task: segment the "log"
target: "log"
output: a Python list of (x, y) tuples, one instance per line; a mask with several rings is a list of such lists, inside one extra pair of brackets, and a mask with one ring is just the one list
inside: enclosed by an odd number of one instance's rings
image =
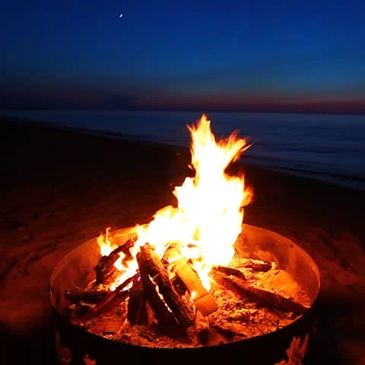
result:
[(128, 240), (127, 242), (119, 246), (115, 249), (107, 256), (101, 256), (100, 260), (94, 269), (96, 273), (96, 283), (99, 284), (109, 285), (112, 284), (119, 272), (114, 266), (114, 264), (119, 258), (120, 254), (125, 254), (126, 258), (131, 256), (129, 250), (134, 244), (134, 240)]
[(230, 275), (234, 276), (242, 280), (246, 280), (244, 273), (237, 269), (220, 265), (213, 268), (213, 272), (216, 271), (229, 276)]
[(125, 288), (133, 282), (135, 275), (126, 280), (121, 284), (113, 291), (108, 292), (104, 299), (98, 303), (93, 307), (83, 316), (80, 319), (81, 322), (84, 322), (112, 308), (120, 303), (129, 296), (129, 290)]
[(147, 302), (146, 296), (144, 291), (140, 277), (136, 276), (133, 281), (133, 285), (129, 292), (129, 297), (127, 309), (127, 316), (128, 320), (132, 325), (139, 324), (148, 324), (147, 310), (146, 306)]
[[(141, 247), (140, 251), (137, 255), (137, 259), (141, 275), (142, 283), (145, 288), (145, 285), (150, 292), (151, 290), (151, 282), (154, 287), (152, 291), (156, 292), (155, 284), (158, 289), (157, 295), (161, 301), (160, 294), (162, 297), (164, 306), (168, 308), (181, 326), (185, 329), (194, 323), (194, 315), (192, 310), (186, 302), (179, 295), (174, 288), (169, 278), (168, 272), (166, 270), (163, 266), (160, 259), (155, 253), (151, 245), (147, 244)], [(150, 302), (152, 309), (155, 310), (151, 301)], [(150, 297), (147, 293), (147, 300), (149, 301)]]
[(181, 328), (177, 320), (173, 314), (161, 298), (159, 294), (156, 289), (156, 286), (149, 276), (147, 271), (143, 267), (143, 263), (140, 258), (138, 253), (137, 255), (137, 260), (139, 267), (140, 276), (143, 287), (147, 300), (147, 305), (149, 305), (153, 312), (154, 316), (157, 321), (160, 328), (162, 332), (166, 333), (172, 336), (177, 336), (181, 335)]
[(217, 305), (213, 297), (204, 287), (199, 277), (189, 264), (185, 258), (181, 255), (179, 249), (173, 248), (169, 250), (169, 255), (171, 259), (174, 270), (183, 282), (188, 290), (195, 305), (198, 310), (205, 316), (207, 316), (217, 310)]
[(248, 260), (241, 264), (240, 263), (239, 267), (246, 268), (250, 269), (254, 271), (265, 272), (269, 271), (272, 267), (272, 263), (270, 262), (265, 261), (261, 260), (247, 259)]
[(72, 303), (86, 302), (87, 303), (96, 303), (103, 299), (108, 293), (108, 291), (104, 290), (89, 290), (77, 287), (73, 287), (75, 288), (70, 288), (65, 291), (65, 298)]
[[(186, 285), (184, 283), (179, 276), (175, 273), (171, 279), (170, 279), (175, 289), (180, 296), (183, 296), (187, 291)], [(170, 273), (171, 275), (171, 272)]]
[(233, 275), (227, 276), (216, 271), (215, 276), (216, 281), (222, 285), (230, 290), (238, 296), (242, 298), (246, 298), (253, 301), (257, 304), (264, 307), (269, 308), (273, 308), (283, 312), (291, 312), (296, 315), (300, 315), (306, 312), (308, 308), (292, 300), (275, 293), (262, 289), (251, 286), (247, 280), (243, 280)]

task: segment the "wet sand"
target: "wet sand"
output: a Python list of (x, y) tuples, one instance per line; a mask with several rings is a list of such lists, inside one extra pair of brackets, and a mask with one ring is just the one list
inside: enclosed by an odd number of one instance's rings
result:
[[(97, 235), (106, 227), (119, 228), (149, 221), (156, 210), (175, 201), (170, 191), (188, 174), (189, 152), (181, 149), (127, 140), (117, 140), (39, 125), (2, 120), (0, 124), (0, 258), (0, 364), (52, 364), (54, 354), (48, 291), (48, 279), (53, 266), (72, 248)], [(291, 238), (304, 248), (315, 259), (321, 270), (322, 288), (319, 304), (319, 318), (316, 339), (311, 356), (311, 363), (346, 364), (365, 364), (365, 342), (363, 334), (365, 330), (365, 193), (337, 187), (332, 185), (251, 166), (243, 165), (247, 183), (255, 189), (255, 200), (245, 211), (245, 222), (274, 230)]]

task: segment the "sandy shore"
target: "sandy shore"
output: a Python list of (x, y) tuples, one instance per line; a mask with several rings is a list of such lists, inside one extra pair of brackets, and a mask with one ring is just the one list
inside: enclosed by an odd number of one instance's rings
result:
[[(117, 228), (147, 222), (158, 208), (173, 202), (172, 187), (180, 183), (188, 172), (189, 151), (129, 141), (121, 141), (41, 126), (4, 121), (0, 123), (0, 193), (1, 197), (0, 212), (0, 334), (2, 339), (0, 347), (0, 363), (9, 364), (51, 364), (53, 355), (48, 292), (48, 279), (53, 266), (71, 249), (84, 241), (97, 235), (106, 226)], [(365, 342), (363, 334), (365, 330), (365, 235), (364, 220), (365, 194), (252, 166), (244, 166), (247, 183), (255, 188), (255, 202), (245, 210), (245, 222), (274, 230), (293, 239), (311, 254), (320, 267), (323, 286), (319, 304), (318, 334), (311, 363), (346, 364), (365, 364)]]

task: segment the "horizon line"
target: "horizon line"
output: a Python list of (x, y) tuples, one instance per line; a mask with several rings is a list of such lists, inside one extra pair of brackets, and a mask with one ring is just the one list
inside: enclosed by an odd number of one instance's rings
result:
[(219, 113), (219, 112), (226, 113), (253, 113), (276, 114), (313, 114), (336, 115), (365, 115), (365, 105), (363, 110), (341, 110), (312, 110), (304, 108), (274, 108), (266, 107), (261, 109), (252, 107), (240, 108), (222, 108), (214, 107), (212, 108), (184, 107), (110, 107), (95, 106), (85, 107), (66, 106), (64, 107), (38, 107), (34, 106), (12, 107), (4, 107), (0, 106), (0, 111), (7, 111), (11, 110), (16, 111), (68, 111), (86, 110), (95, 111), (128, 111), (153, 112), (157, 111), (162, 112), (191, 112), (210, 113), (214, 112)]

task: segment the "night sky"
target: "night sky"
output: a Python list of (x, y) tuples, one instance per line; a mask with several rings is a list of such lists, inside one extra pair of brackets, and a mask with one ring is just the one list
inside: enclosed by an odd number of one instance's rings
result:
[(293, 0), (251, 1), (167, 1), (147, 0), (117, 1), (69, 0), (25, 1), (3, 0), (0, 13), (0, 69), (0, 107), (11, 108), (39, 107), (44, 108), (165, 109), (289, 111), (365, 112), (365, 1), (297, 1)]

